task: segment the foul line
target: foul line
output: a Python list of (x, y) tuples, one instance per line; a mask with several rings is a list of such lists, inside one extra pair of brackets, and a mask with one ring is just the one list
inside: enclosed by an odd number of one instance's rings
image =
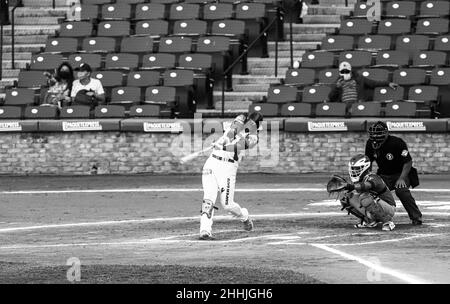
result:
[(352, 255), (336, 249), (328, 247), (327, 245), (321, 244), (311, 244), (311, 246), (321, 249), (340, 256), (349, 260), (355, 261), (372, 269), (380, 273), (386, 274), (411, 284), (428, 284), (430, 283), (414, 276), (407, 274), (402, 273), (396, 270), (385, 267), (368, 261), (354, 255)]
[[(160, 192), (201, 192), (204, 190), (200, 188), (183, 189), (171, 188), (129, 188), (125, 189), (77, 189), (55, 190), (32, 190), (10, 191), (0, 191), (0, 194), (6, 195), (29, 194), (70, 194), (93, 193), (137, 193)], [(256, 192), (260, 193), (265, 192), (271, 192), (275, 193), (286, 192), (325, 192), (326, 188), (317, 188), (319, 187), (309, 188), (300, 187), (298, 188), (251, 188), (235, 189), (235, 192), (250, 193)], [(413, 192), (433, 192), (450, 193), (450, 189), (439, 189), (425, 188), (423, 189), (414, 189)]]

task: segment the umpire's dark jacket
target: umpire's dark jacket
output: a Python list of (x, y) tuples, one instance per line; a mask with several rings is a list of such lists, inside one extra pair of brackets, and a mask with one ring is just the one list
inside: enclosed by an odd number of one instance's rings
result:
[[(379, 81), (370, 79), (361, 75), (360, 73), (352, 72), (352, 79), (355, 79), (357, 84), (357, 101), (369, 101), (373, 100), (373, 91), (368, 89), (372, 89), (376, 87), (388, 86), (390, 82), (388, 81)], [(331, 102), (342, 102), (342, 87), (338, 87), (335, 84), (329, 94), (328, 99)], [(342, 77), (339, 77), (337, 83), (344, 80)]]

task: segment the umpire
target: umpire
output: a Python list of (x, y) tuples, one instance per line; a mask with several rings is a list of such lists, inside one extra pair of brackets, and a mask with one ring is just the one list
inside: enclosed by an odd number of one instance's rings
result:
[(413, 225), (422, 225), (422, 215), (409, 189), (412, 182), (410, 172), (412, 168), (412, 160), (406, 144), (401, 138), (389, 135), (387, 126), (383, 121), (379, 121), (369, 127), (368, 133), (369, 138), (366, 144), (365, 153), (369, 158), (371, 162), (376, 161), (379, 168), (377, 174), (384, 180), (390, 191), (394, 190), (406, 210)]

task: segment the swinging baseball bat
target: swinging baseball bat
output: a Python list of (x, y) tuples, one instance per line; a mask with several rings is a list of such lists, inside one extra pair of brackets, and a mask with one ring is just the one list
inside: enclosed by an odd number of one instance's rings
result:
[(184, 164), (196, 158), (202, 154), (211, 150), (212, 148), (213, 150), (213, 146), (210, 146), (200, 151), (195, 152), (185, 156), (180, 159), (180, 163)]

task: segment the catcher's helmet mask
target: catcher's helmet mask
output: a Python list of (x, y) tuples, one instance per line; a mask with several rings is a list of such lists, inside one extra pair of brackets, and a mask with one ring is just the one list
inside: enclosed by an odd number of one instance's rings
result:
[(370, 126), (368, 130), (369, 139), (374, 150), (375, 149), (379, 149), (382, 145), (387, 139), (389, 135), (388, 129), (387, 125), (383, 122), (379, 121)]
[(353, 156), (349, 162), (349, 174), (352, 182), (355, 183), (360, 182), (364, 176), (368, 174), (370, 170), (371, 165), (371, 161), (370, 160), (367, 156), (362, 154), (357, 154), (359, 155)]

